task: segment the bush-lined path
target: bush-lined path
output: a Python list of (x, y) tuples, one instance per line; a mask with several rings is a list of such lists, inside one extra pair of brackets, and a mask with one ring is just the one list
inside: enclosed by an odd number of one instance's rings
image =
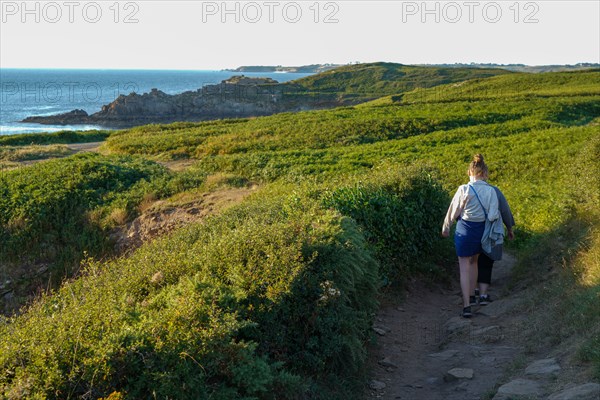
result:
[[(406, 300), (399, 304), (393, 301), (384, 301), (373, 324), (378, 341), (370, 348), (369, 367), (370, 373), (366, 398), (414, 400), (507, 400), (512, 399), (593, 400), (600, 399), (600, 384), (581, 382), (577, 367), (551, 354), (528, 354), (527, 319), (520, 306), (527, 295), (523, 290), (509, 293), (507, 287), (511, 270), (516, 260), (509, 254), (505, 254), (504, 259), (494, 265), (493, 284), (489, 292), (495, 301), (489, 305), (474, 307), (474, 318), (464, 319), (458, 316), (462, 306), (458, 282), (454, 282), (451, 288), (430, 288), (415, 286), (406, 294)], [(565, 385), (565, 380), (573, 380)]]

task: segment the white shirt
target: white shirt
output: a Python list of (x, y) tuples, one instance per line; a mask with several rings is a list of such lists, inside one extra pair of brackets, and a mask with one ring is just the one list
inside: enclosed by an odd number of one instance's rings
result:
[[(449, 208), (444, 221), (443, 232), (449, 232), (452, 223), (460, 217), (465, 221), (480, 222), (485, 222), (485, 214), (481, 205), (484, 206), (488, 215), (488, 220), (493, 221), (499, 217), (498, 200), (496, 193), (493, 187), (483, 180), (477, 180), (470, 184), (461, 185), (455, 194)], [(474, 190), (476, 191), (481, 203), (477, 200)]]

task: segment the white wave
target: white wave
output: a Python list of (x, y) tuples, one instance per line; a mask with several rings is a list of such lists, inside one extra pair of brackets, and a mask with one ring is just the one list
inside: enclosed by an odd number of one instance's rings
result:
[(102, 129), (106, 129), (99, 126), (91, 125), (76, 125), (78, 126), (70, 125), (61, 126), (53, 125), (30, 125), (24, 124), (23, 126), (7, 125), (0, 125), (0, 135), (24, 134), (27, 133), (50, 133), (65, 130), (82, 131), (87, 130)]
[(55, 109), (58, 107), (56, 106), (52, 106), (48, 105), (44, 106), (34, 106), (22, 107), (18, 107), (18, 105), (12, 105), (13, 107), (13, 109), (17, 109), (27, 111), (33, 111), (38, 110), (42, 111), (43, 110), (48, 110)]

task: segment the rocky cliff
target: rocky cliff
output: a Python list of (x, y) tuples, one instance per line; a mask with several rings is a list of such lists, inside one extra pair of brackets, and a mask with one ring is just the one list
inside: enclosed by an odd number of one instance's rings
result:
[(332, 95), (323, 96), (303, 95), (304, 89), (288, 83), (280, 83), (270, 78), (251, 78), (240, 75), (223, 81), (219, 84), (205, 86), (197, 90), (174, 95), (167, 94), (157, 89), (152, 89), (150, 93), (122, 95), (109, 104), (102, 106), (101, 110), (90, 115), (85, 110), (73, 110), (67, 113), (48, 116), (34, 116), (26, 118), (22, 122), (58, 125), (77, 124), (92, 124), (110, 127), (127, 127), (150, 123), (165, 123), (177, 121), (197, 121), (213, 119), (269, 115), (279, 112), (331, 107), (345, 103)]

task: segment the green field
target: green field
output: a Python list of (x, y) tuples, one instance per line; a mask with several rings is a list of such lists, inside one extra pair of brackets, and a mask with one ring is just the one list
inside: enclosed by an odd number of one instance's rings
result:
[[(446, 208), (457, 185), (465, 182), (467, 165), (474, 153), (484, 153), (490, 168), (490, 181), (502, 189), (515, 213), (517, 239), (510, 249), (519, 256), (518, 280), (533, 283), (543, 271), (535, 265), (556, 265), (560, 277), (547, 286), (561, 301), (552, 318), (566, 327), (561, 334), (585, 331), (580, 348), (580, 359), (594, 364), (600, 377), (600, 312), (597, 297), (600, 290), (600, 70), (536, 74), (489, 73), (446, 81), (441, 71), (431, 71), (433, 82), (446, 85), (417, 89), (393, 83), (411, 71), (388, 67), (386, 73), (356, 67), (309, 78), (326, 91), (345, 81), (344, 93), (383, 93), (381, 98), (351, 107), (273, 115), (268, 117), (143, 126), (108, 134), (100, 154), (76, 155), (3, 172), (0, 176), (0, 235), (2, 246), (0, 278), (18, 279), (14, 265), (50, 265), (55, 275), (54, 290), (43, 293), (15, 315), (0, 318), (0, 398), (88, 398), (347, 399), (360, 398), (365, 357), (380, 290), (403, 287), (410, 278), (436, 282), (448, 280), (455, 261), (450, 242), (439, 236)], [(108, 232), (143, 213), (143, 201), (195, 196), (229, 187), (253, 184), (260, 188), (240, 204), (146, 244), (127, 256), (114, 257)], [(0, 141), (0, 151), (40, 142), (17, 142), (17, 136)], [(186, 161), (184, 169), (173, 171), (164, 166)], [(385, 93), (374, 82), (385, 82)]]

